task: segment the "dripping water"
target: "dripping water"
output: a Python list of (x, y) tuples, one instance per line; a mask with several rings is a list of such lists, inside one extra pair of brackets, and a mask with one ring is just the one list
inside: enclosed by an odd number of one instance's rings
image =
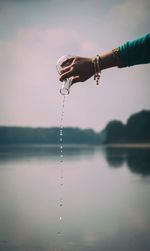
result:
[(63, 151), (64, 153), (63, 144), (63, 128), (64, 114), (65, 100), (66, 96), (64, 94), (63, 98), (61, 114), (60, 121), (59, 138), (59, 155), (60, 169), (59, 176), (60, 192), (60, 198), (58, 203), (59, 209), (60, 207), (59, 214), (59, 218), (58, 216), (59, 224), (59, 231), (56, 233), (60, 235), (62, 234), (62, 229), (63, 219), (62, 215), (63, 201), (63, 176), (64, 178), (63, 172), (64, 174), (63, 169), (64, 154)]

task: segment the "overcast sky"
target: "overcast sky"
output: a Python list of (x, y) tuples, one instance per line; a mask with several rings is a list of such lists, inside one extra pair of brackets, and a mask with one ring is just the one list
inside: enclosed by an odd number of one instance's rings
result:
[[(120, 45), (129, 40), (132, 40), (149, 32), (150, 22), (150, 0), (75, 0), (0, 0), (0, 125), (14, 125), (44, 127), (59, 126), (62, 101), (62, 97), (59, 93), (60, 84), (56, 70), (56, 62), (60, 56), (66, 54), (86, 56), (93, 56), (110, 50)], [(102, 72), (101, 81), (100, 86), (96, 86), (95, 82), (92, 78), (86, 82), (77, 84), (72, 87), (70, 95), (66, 98), (64, 126), (75, 126), (83, 128), (92, 128), (98, 131), (102, 129), (111, 119), (118, 119), (125, 122), (130, 115), (143, 109), (150, 109), (150, 65), (141, 65), (129, 68), (119, 69), (118, 68), (108, 69)]]

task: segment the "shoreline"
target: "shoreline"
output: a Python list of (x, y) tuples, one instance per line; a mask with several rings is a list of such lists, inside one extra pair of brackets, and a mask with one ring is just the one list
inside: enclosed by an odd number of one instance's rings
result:
[[(87, 144), (67, 143), (63, 143), (63, 146), (68, 148), (68, 147), (72, 148), (77, 147), (83, 148), (88, 147), (92, 147), (113, 148), (150, 148), (150, 143), (116, 143), (98, 144)], [(21, 144), (0, 144), (0, 148), (3, 147), (21, 147), (30, 147), (45, 148), (43, 147), (48, 148), (50, 147), (55, 148), (59, 147), (59, 143), (47, 144), (42, 143), (36, 144), (29, 143), (27, 144), (19, 143)]]
[(116, 148), (150, 148), (150, 143), (113, 143), (109, 144), (104, 144), (105, 147)]

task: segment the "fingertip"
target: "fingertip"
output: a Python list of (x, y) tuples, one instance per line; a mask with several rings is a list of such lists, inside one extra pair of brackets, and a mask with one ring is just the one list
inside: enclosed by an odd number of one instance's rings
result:
[(74, 58), (72, 57), (65, 60), (65, 61), (61, 63), (61, 67), (69, 66), (71, 62), (72, 62)]
[(74, 77), (72, 81), (72, 85), (78, 82), (80, 82), (80, 80), (79, 76), (75, 76), (77, 77)]

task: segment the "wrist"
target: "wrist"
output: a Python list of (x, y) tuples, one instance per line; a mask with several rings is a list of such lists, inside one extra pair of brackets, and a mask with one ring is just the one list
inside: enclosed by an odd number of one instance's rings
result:
[(117, 62), (116, 62), (112, 51), (104, 54), (102, 54), (100, 55), (101, 61), (101, 65), (100, 63), (101, 70), (102, 70), (113, 67), (117, 66)]

